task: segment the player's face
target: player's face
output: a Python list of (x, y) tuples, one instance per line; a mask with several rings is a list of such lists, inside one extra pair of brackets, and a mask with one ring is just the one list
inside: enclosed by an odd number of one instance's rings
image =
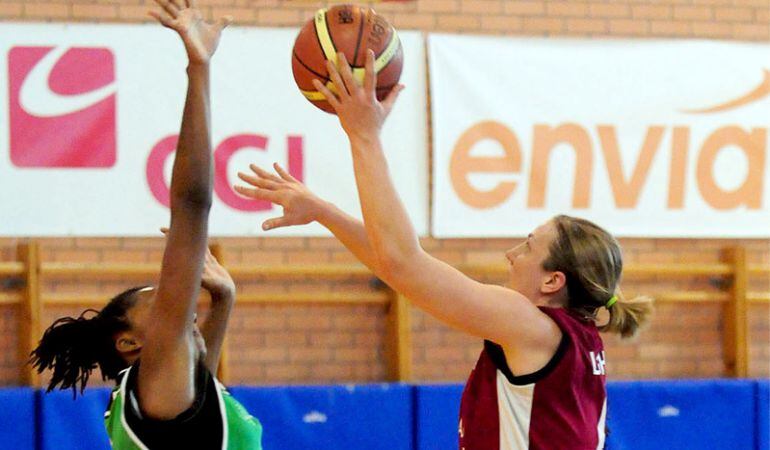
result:
[(127, 313), (128, 319), (131, 326), (131, 333), (139, 340), (143, 341), (147, 327), (150, 323), (149, 319), (151, 306), (154, 302), (156, 291), (154, 288), (145, 288), (135, 294), (137, 298), (136, 302), (132, 308)]
[(558, 234), (552, 220), (534, 229), (524, 241), (507, 251), (505, 255), (509, 265), (509, 287), (521, 293), (534, 302), (541, 298), (541, 286), (548, 277), (550, 272), (543, 270), (543, 263), (549, 255), (549, 247)]

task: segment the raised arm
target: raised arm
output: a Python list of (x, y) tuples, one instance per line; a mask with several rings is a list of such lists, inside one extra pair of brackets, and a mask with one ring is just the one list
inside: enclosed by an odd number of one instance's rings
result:
[[(236, 292), (236, 286), (230, 275), (207, 247), (201, 278), (201, 287), (209, 293), (211, 302), (207, 316), (199, 327), (206, 346), (206, 355), (204, 361), (206, 366), (212, 374), (216, 374), (220, 362), (221, 350), (224, 343), (228, 323), (235, 300)], [(167, 236), (169, 229), (163, 226), (160, 231)]]
[(212, 173), (210, 133), (209, 62), (217, 47), (221, 31), (231, 20), (224, 19), (215, 24), (206, 23), (197, 9), (189, 4), (181, 7), (177, 1), (155, 0), (164, 10), (151, 13), (161, 24), (177, 32), (185, 45), (189, 62), (187, 69), (188, 85), (177, 152), (173, 168), (170, 195), (171, 220), (156, 297), (150, 311), (153, 323), (146, 332), (137, 381), (137, 391), (142, 412), (156, 419), (169, 419), (175, 417), (192, 405), (195, 395), (196, 350), (193, 332), (195, 312), (207, 243), (208, 215), (212, 200)]
[(405, 209), (399, 199), (388, 172), (387, 162), (380, 141), (380, 130), (402, 87), (398, 87), (382, 102), (377, 101), (375, 93), (376, 79), (373, 69), (374, 56), (370, 50), (367, 56), (367, 69), (363, 87), (357, 84), (343, 54), (338, 54), (339, 68), (330, 63), (328, 69), (340, 95), (334, 94), (318, 81), (314, 83), (335, 109), (342, 125), (350, 140), (357, 186), (368, 239), (374, 254), (378, 276), (417, 305), (446, 323), (474, 335), (493, 340), (512, 350), (521, 348), (536, 349), (544, 340), (550, 349), (554, 337), (558, 338), (560, 334), (551, 320), (522, 295), (512, 290), (476, 282), (450, 266), (432, 257), (422, 249)]
[[(408, 274), (405, 278), (393, 273), (387, 275), (386, 270), (393, 272), (393, 266), (387, 267), (380, 264), (363, 223), (345, 213), (332, 204), (317, 197), (282, 168), (275, 163), (276, 176), (254, 165), (250, 166), (252, 173), (239, 173), (239, 178), (251, 186), (234, 186), (238, 193), (251, 198), (270, 201), (283, 208), (283, 216), (265, 221), (263, 229), (268, 230), (281, 227), (300, 225), (316, 221), (328, 229), (363, 263), (384, 280), (395, 279), (392, 285), (398, 290), (400, 285), (406, 293), (410, 286), (401, 286), (412, 281), (418, 287), (422, 286), (426, 292), (410, 296), (414, 303), (447, 323), (467, 332), (503, 343), (503, 337), (487, 331), (491, 329), (488, 316), (501, 313), (494, 306), (494, 297), (501, 297), (506, 302), (516, 292), (495, 286), (477, 283), (451, 267), (426, 254), (418, 245), (415, 251), (415, 258), (428, 259), (423, 262), (416, 261), (402, 270)], [(463, 294), (464, 290), (475, 290), (478, 295), (487, 295), (490, 300), (477, 307), (473, 301), (465, 301), (466, 296), (476, 294)], [(444, 290), (450, 291), (444, 301), (434, 301), (441, 295)], [(510, 328), (511, 323), (503, 319), (500, 327)], [(519, 296), (514, 301), (528, 301)], [(428, 271), (423, 269), (434, 268)]]

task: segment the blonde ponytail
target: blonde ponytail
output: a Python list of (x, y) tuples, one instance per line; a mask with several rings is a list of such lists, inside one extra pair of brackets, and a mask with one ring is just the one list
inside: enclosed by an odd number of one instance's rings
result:
[(632, 337), (649, 321), (654, 309), (652, 297), (641, 296), (628, 300), (623, 297), (622, 293), (618, 291), (615, 296), (618, 300), (608, 307), (610, 317), (608, 322), (599, 329), (605, 332), (619, 333), (622, 338), (628, 338)]

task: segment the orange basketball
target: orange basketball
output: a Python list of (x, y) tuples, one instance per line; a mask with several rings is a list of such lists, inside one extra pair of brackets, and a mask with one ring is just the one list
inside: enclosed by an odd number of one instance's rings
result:
[(317, 79), (334, 91), (326, 66), (326, 60), (337, 61), (336, 52), (343, 52), (352, 68), (356, 79), (359, 83), (363, 82), (366, 51), (371, 48), (375, 55), (375, 70), (378, 74), (377, 83), (377, 98), (382, 100), (399, 81), (403, 63), (403, 50), (395, 29), (372, 9), (351, 5), (339, 5), (326, 9), (321, 9), (316, 12), (314, 18), (304, 25), (296, 39), (293, 50), (292, 69), (295, 81), (301, 92), (309, 101), (319, 108), (330, 113), (335, 112), (322, 94), (313, 86), (312, 80)]

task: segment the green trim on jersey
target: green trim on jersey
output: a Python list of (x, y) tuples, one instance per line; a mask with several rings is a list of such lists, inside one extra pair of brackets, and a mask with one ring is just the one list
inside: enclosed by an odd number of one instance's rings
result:
[[(228, 393), (225, 388), (218, 380), (214, 379), (220, 412), (224, 411), (223, 419), (223, 439), (222, 450), (261, 450), (262, 427), (258, 419), (250, 415), (244, 407)], [(149, 450), (147, 446), (143, 444), (130, 427), (125, 419), (126, 387), (130, 369), (124, 370), (120, 384), (112, 391), (112, 400), (109, 408), (105, 413), (105, 425), (113, 450)]]

